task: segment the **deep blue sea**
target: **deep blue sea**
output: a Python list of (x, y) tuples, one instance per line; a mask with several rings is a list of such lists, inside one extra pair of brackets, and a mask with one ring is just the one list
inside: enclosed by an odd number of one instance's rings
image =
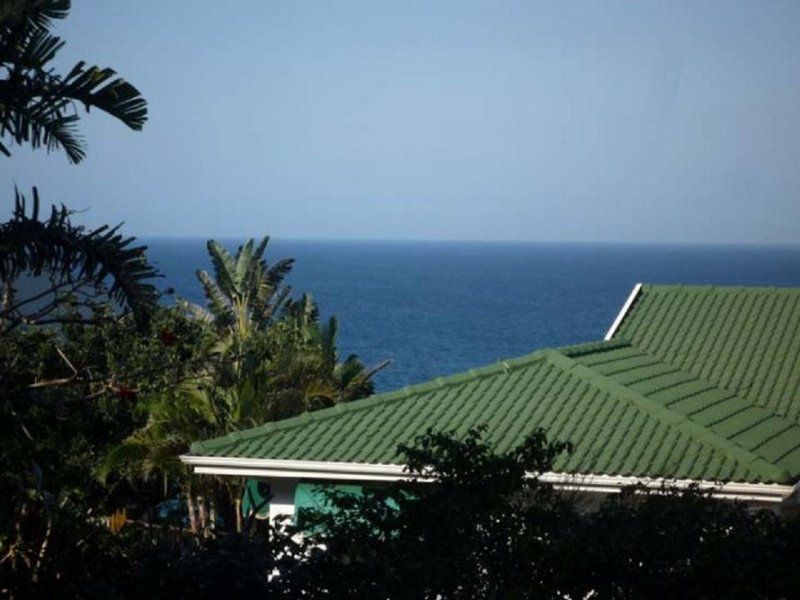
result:
[[(393, 362), (376, 377), (378, 390), (384, 391), (531, 352), (540, 348), (600, 339), (606, 332), (635, 282), (737, 285), (800, 286), (800, 246), (789, 247), (507, 243), (272, 241), (267, 253), (269, 263), (284, 256), (297, 259), (288, 281), (297, 295), (307, 290), (318, 300), (324, 315), (336, 314), (340, 322), (339, 348), (342, 355), (355, 353), (370, 365), (389, 358)], [(149, 256), (164, 274), (163, 287), (174, 287), (182, 296), (198, 302), (203, 300), (194, 273), (197, 268), (210, 269), (203, 239), (149, 239)], [(238, 240), (223, 242), (235, 251)]]

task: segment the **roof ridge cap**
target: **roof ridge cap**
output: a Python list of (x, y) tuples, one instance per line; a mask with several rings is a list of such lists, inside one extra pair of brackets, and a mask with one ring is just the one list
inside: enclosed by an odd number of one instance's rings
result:
[(673, 290), (679, 290), (693, 292), (708, 292), (712, 291), (729, 292), (745, 292), (749, 291), (756, 292), (791, 292), (800, 293), (800, 286), (772, 285), (730, 285), (708, 284), (652, 283), (642, 283), (642, 289), (645, 290), (651, 289), (668, 291)]
[(374, 406), (403, 400), (418, 392), (427, 392), (465, 383), (487, 375), (507, 373), (512, 369), (520, 367), (546, 359), (546, 350), (538, 350), (532, 353), (515, 358), (503, 360), (463, 372), (442, 376), (423, 382), (406, 386), (402, 388), (370, 396), (349, 402), (342, 402), (319, 410), (306, 412), (284, 419), (268, 422), (255, 427), (229, 433), (223, 436), (195, 442), (190, 445), (190, 454), (201, 454), (205, 451), (273, 432), (286, 430), (301, 426), (310, 422), (319, 421), (338, 416), (344, 413), (352, 413), (368, 409)]
[(574, 360), (570, 357), (556, 350), (546, 350), (548, 359), (556, 366), (569, 371), (591, 385), (605, 392), (612, 392), (613, 396), (633, 404), (670, 426), (674, 427), (696, 439), (710, 445), (728, 456), (757, 471), (768, 480), (778, 482), (792, 480), (791, 473), (769, 461), (759, 454), (744, 448), (685, 416), (672, 411), (662, 405), (598, 372)]
[(620, 337), (616, 337), (611, 339), (585, 342), (552, 348), (555, 351), (570, 357), (600, 352), (610, 351), (626, 347), (633, 345), (626, 339)]

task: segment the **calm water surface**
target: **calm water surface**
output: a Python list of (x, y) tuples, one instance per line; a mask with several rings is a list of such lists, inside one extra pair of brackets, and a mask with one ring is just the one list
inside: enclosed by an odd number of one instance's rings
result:
[[(267, 252), (269, 262), (281, 257), (295, 257), (296, 264), (289, 281), (296, 293), (309, 291), (317, 298), (325, 315), (336, 314), (340, 321), (339, 346), (342, 354), (355, 353), (370, 365), (388, 358), (394, 362), (376, 377), (379, 390), (388, 390), (535, 351), (542, 347), (563, 345), (602, 338), (635, 282), (700, 284), (800, 286), (800, 247), (743, 247), (585, 244), (274, 241)], [(199, 268), (210, 269), (203, 239), (149, 239), (150, 257), (166, 276), (162, 284), (195, 301), (203, 301), (193, 272)], [(239, 241), (224, 241), (234, 251)]]

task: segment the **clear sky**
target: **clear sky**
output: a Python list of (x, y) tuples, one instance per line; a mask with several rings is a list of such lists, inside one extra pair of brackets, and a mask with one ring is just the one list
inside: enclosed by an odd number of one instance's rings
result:
[(138, 87), (150, 102), (150, 119), (143, 133), (135, 133), (98, 112), (83, 119), (89, 157), (80, 166), (70, 166), (63, 155), (17, 149), (13, 159), (0, 159), (0, 183), (9, 207), (14, 184), (26, 188), (36, 183), (46, 199), (89, 211), (81, 218), (90, 223), (125, 221), (130, 234), (237, 237), (267, 233), (280, 238), (334, 238), (777, 243), (800, 242), (800, 1), (684, 2), (385, 1), (139, 1), (75, 0), (72, 15), (56, 29), (67, 41), (61, 64), (83, 59), (115, 68)]

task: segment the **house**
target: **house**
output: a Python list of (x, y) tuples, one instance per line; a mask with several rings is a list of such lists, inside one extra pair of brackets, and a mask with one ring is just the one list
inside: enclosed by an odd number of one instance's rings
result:
[(268, 509), (272, 517), (315, 502), (313, 490), (320, 483), (351, 486), (398, 480), (405, 476), (397, 444), (408, 443), (428, 429), (462, 430), (485, 423), (489, 440), (501, 451), (514, 446), (535, 428), (544, 427), (550, 438), (573, 442), (574, 452), (559, 458), (553, 472), (541, 476), (559, 488), (589, 495), (613, 493), (632, 483), (658, 487), (664, 482), (680, 487), (696, 483), (721, 498), (743, 500), (755, 506), (797, 506), (800, 475), (800, 288), (711, 287), (638, 285), (634, 288), (603, 341), (545, 350), (474, 370), (193, 444), (182, 460), (197, 473), (241, 476), (268, 481), (273, 497)]

